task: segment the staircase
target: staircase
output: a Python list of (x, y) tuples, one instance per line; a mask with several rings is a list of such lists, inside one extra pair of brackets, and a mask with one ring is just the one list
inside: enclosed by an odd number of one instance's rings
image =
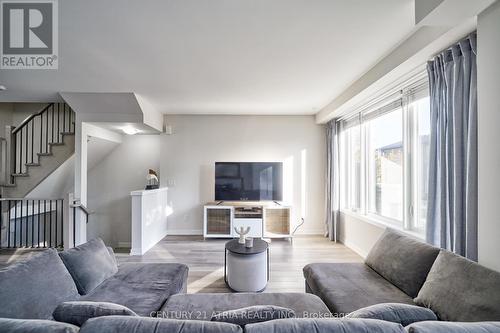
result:
[(72, 109), (65, 103), (51, 103), (39, 112), (30, 116), (20, 125), (16, 128), (12, 127), (7, 130), (6, 144), (3, 144), (4, 162), (4, 182), (0, 186), (0, 197), (5, 198), (23, 198), (70, 157), (74, 154), (75, 146), (75, 115)]
[(75, 115), (72, 109), (65, 103), (51, 103), (39, 112), (30, 116), (17, 127), (6, 127), (6, 137), (0, 141), (0, 248), (28, 248), (63, 247), (63, 213), (64, 199), (58, 198), (36, 198), (26, 197), (31, 191), (59, 167), (64, 162), (75, 153)]

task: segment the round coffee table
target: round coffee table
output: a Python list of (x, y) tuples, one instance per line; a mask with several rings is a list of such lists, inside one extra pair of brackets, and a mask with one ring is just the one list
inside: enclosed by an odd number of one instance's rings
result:
[(225, 245), (224, 278), (226, 284), (231, 290), (239, 292), (260, 292), (265, 289), (269, 278), (269, 247), (266, 241), (259, 239), (254, 239), (252, 248), (246, 248), (244, 244), (239, 244), (237, 239), (229, 241)]

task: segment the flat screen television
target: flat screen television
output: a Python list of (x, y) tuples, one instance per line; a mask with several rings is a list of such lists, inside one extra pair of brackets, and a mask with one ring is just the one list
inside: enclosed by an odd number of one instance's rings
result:
[(283, 173), (283, 166), (281, 162), (215, 162), (215, 200), (220, 201), (282, 201)]

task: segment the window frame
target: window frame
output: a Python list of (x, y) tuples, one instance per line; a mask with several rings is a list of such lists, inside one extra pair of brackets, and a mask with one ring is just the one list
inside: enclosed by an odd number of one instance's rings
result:
[[(374, 104), (378, 107), (366, 108), (354, 113), (359, 116), (361, 151), (361, 172), (358, 191), (360, 206), (358, 210), (347, 206), (349, 198), (348, 180), (350, 176), (348, 166), (349, 165), (347, 147), (348, 143), (345, 134), (345, 129), (341, 125), (340, 146), (340, 158), (344, 160), (340, 164), (341, 185), (340, 211), (374, 224), (386, 226), (404, 231), (418, 237), (423, 238), (425, 233), (425, 229), (419, 228), (417, 219), (419, 215), (414, 211), (419, 205), (416, 201), (418, 197), (418, 165), (419, 161), (418, 152), (418, 110), (413, 103), (429, 96), (427, 76), (416, 80), (410, 85), (387, 98)], [(403, 159), (402, 164), (402, 201), (403, 209), (402, 220), (396, 219), (372, 212), (368, 209), (369, 201), (368, 185), (369, 180), (368, 169), (369, 158), (368, 143), (369, 138), (368, 121), (395, 110), (395, 108), (384, 111), (382, 109), (397, 101), (401, 102), (402, 122)], [(357, 115), (338, 120), (344, 122), (355, 117)]]

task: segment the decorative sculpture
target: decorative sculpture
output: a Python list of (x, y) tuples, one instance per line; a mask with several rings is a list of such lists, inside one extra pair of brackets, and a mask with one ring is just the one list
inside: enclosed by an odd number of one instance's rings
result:
[(245, 235), (249, 233), (250, 229), (250, 227), (248, 227), (245, 229), (244, 227), (240, 227), (239, 230), (235, 227), (234, 228), (235, 232), (239, 235), (239, 239), (238, 243), (244, 245), (245, 243)]
[(150, 169), (149, 168), (148, 174), (146, 178), (147, 181), (146, 190), (157, 189), (159, 188), (159, 182), (157, 174), (154, 170)]

